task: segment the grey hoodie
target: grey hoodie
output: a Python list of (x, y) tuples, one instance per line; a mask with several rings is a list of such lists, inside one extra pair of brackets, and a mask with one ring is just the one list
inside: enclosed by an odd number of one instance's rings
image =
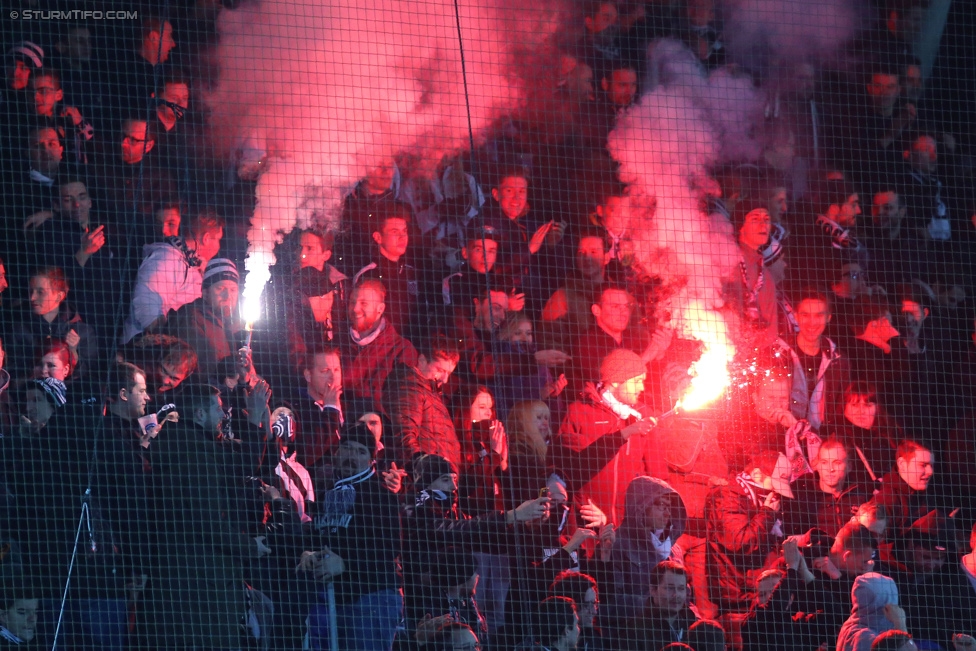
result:
[(852, 593), (852, 613), (840, 630), (835, 651), (870, 651), (873, 640), (883, 632), (894, 629), (893, 624), (885, 617), (884, 610), (887, 604), (898, 605), (898, 595), (897, 586), (892, 579), (878, 573), (871, 572), (857, 577), (854, 582)]
[[(672, 547), (684, 530), (687, 517), (685, 505), (679, 494), (665, 481), (649, 476), (638, 476), (628, 485), (625, 497), (625, 514), (611, 554), (611, 561), (613, 572), (614, 614), (618, 617), (637, 617), (647, 604), (650, 588), (650, 571), (662, 561), (673, 558), (678, 551)], [(671, 496), (671, 523), (660, 535), (664, 537), (663, 541), (655, 536), (646, 517), (646, 512), (653, 502), (666, 494)]]

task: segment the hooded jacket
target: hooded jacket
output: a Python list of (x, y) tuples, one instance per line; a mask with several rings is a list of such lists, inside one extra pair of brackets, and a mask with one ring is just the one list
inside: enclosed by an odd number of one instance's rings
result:
[(871, 645), (875, 638), (883, 632), (894, 629), (894, 625), (885, 616), (884, 609), (887, 604), (898, 605), (898, 592), (896, 584), (891, 578), (872, 572), (860, 576), (855, 579), (852, 591), (852, 613), (840, 630), (835, 651), (870, 651)]
[[(684, 503), (679, 494), (665, 481), (647, 476), (641, 476), (634, 479), (627, 488), (625, 499), (625, 513), (611, 555), (614, 613), (615, 617), (635, 617), (648, 606), (651, 570), (662, 561), (672, 557), (678, 550), (673, 546), (684, 531), (687, 515)], [(661, 532), (652, 531), (646, 516), (647, 511), (655, 501), (666, 495), (671, 495), (671, 519), (669, 525)]]

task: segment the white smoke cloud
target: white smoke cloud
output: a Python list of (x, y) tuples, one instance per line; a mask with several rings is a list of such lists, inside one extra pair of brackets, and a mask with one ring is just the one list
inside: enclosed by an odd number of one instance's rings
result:
[(441, 158), (469, 147), (469, 120), (477, 141), (495, 119), (518, 108), (526, 93), (515, 55), (524, 61), (545, 50), (557, 24), (556, 0), (528, 3), (511, 0), (467, 0), (458, 3), (466, 71), (464, 76), (453, 0), (358, 0), (354, 2), (264, 0), (222, 12), (218, 22), (220, 75), (218, 85), (207, 101), (213, 113), (212, 123), (223, 142), (263, 142), (268, 156), (257, 189), (257, 204), (250, 229), (244, 304), (253, 306), (266, 281), (275, 243), (292, 228), (312, 225), (336, 227), (341, 199), (368, 170), (407, 151), (432, 170)]
[(633, 231), (639, 234), (635, 246), (636, 259), (664, 282), (673, 319), (672, 324), (682, 335), (702, 341), (704, 352), (692, 373), (697, 383), (686, 398), (695, 408), (716, 398), (728, 383), (728, 365), (734, 352), (726, 323), (721, 311), (723, 283), (735, 273), (740, 254), (728, 220), (722, 215), (710, 215), (702, 210), (704, 189), (717, 185), (708, 176), (709, 168), (723, 161), (755, 160), (761, 151), (751, 133), (762, 117), (763, 98), (748, 79), (720, 71), (707, 75), (690, 51), (679, 42), (664, 40), (653, 45), (649, 56), (648, 91), (635, 106), (620, 117), (608, 140), (608, 150), (620, 166), (620, 179), (628, 185)]
[(678, 42), (665, 40), (654, 45), (650, 58), (649, 89), (635, 106), (621, 116), (609, 137), (608, 148), (613, 158), (620, 163), (620, 179), (628, 184), (634, 230), (639, 233), (635, 254), (644, 265), (655, 272), (676, 294), (677, 301), (702, 301), (710, 310), (722, 306), (722, 281), (730, 276), (738, 261), (739, 252), (727, 221), (702, 212), (702, 189), (714, 185), (707, 176), (710, 167), (722, 161), (755, 159), (760, 151), (759, 143), (751, 136), (752, 127), (761, 119), (763, 100), (747, 78), (737, 78), (720, 71), (707, 76), (690, 51)]
[(754, 71), (763, 71), (786, 62), (818, 64), (837, 59), (844, 45), (855, 36), (863, 23), (863, 8), (860, 0), (819, 0), (812, 2), (805, 0), (725, 0), (721, 11), (725, 18), (723, 41), (732, 59)]

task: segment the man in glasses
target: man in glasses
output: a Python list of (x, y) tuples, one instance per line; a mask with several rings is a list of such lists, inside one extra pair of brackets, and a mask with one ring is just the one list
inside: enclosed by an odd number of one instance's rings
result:
[[(154, 127), (144, 116), (134, 116), (122, 121), (121, 130), (113, 141), (109, 142), (101, 157), (102, 165), (97, 172), (99, 183), (107, 190), (105, 194), (110, 211), (123, 222), (133, 221), (125, 218), (135, 212), (142, 218), (138, 220), (140, 227), (143, 222), (151, 227), (154, 223), (154, 212), (157, 205), (176, 196), (176, 187), (169, 175), (161, 169), (155, 151), (157, 140)], [(144, 244), (153, 241), (151, 232), (137, 234)]]

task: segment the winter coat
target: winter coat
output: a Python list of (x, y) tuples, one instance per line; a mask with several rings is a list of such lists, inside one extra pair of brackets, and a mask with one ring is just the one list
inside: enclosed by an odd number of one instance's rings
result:
[(202, 296), (203, 267), (187, 253), (180, 238), (170, 238), (166, 241), (149, 244), (144, 247), (144, 259), (139, 268), (133, 291), (130, 313), (124, 324), (123, 343), (128, 342), (159, 319)]
[(893, 624), (885, 617), (884, 609), (887, 604), (898, 605), (898, 591), (895, 582), (886, 576), (873, 572), (856, 577), (852, 593), (852, 608), (851, 615), (841, 628), (836, 645), (836, 651), (870, 651), (872, 642), (881, 633), (894, 629)]
[(103, 226), (107, 243), (89, 258), (83, 268), (75, 258), (85, 232), (77, 222), (63, 215), (47, 221), (39, 228), (35, 238), (36, 252), (43, 252), (44, 260), (37, 260), (42, 264), (53, 264), (64, 271), (70, 286), (70, 302), (84, 315), (87, 322), (95, 327), (103, 341), (109, 341), (111, 335), (118, 327), (123, 316), (122, 307), (116, 300), (107, 301), (105, 297), (115, 297), (122, 294), (122, 243), (119, 230), (92, 212), (90, 217), (89, 232)]
[[(619, 619), (636, 617), (649, 606), (650, 582), (650, 573), (660, 562), (672, 557), (673, 553), (679, 551), (673, 546), (683, 533), (687, 517), (683, 501), (678, 493), (664, 481), (652, 477), (642, 476), (634, 479), (627, 488), (625, 499), (625, 513), (611, 553), (612, 574), (614, 583), (612, 587), (614, 616)], [(646, 519), (646, 512), (654, 502), (665, 495), (671, 495), (671, 520), (668, 527), (658, 535), (666, 537), (656, 545), (652, 539), (655, 535)]]
[(239, 316), (235, 313), (226, 318), (212, 309), (202, 297), (180, 308), (168, 318), (164, 329), (166, 334), (177, 337), (190, 345), (198, 355), (198, 363), (197, 374), (200, 379), (218, 387), (224, 379), (218, 376), (221, 361), (235, 354), (243, 341), (244, 324)]
[(163, 435), (154, 442), (154, 502), (151, 520), (154, 524), (153, 575), (149, 609), (153, 639), (160, 648), (206, 649), (239, 647), (239, 621), (244, 609), (244, 564), (253, 553), (255, 543), (244, 531), (244, 520), (234, 488), (242, 486), (228, 453), (214, 438), (215, 433), (204, 432), (194, 424), (182, 421), (167, 426)]
[[(338, 327), (346, 308), (348, 278), (334, 267), (326, 264), (321, 272), (313, 268), (300, 269), (296, 272), (289, 268), (274, 268), (265, 292), (262, 318), (253, 323), (252, 352), (255, 368), (274, 388), (276, 395), (297, 396), (303, 384), (299, 370), (303, 368), (309, 350), (333, 347)], [(325, 324), (317, 322), (309, 304), (309, 296), (320, 296), (330, 291), (334, 292), (332, 311), (332, 331)]]
[(123, 577), (128, 578), (135, 574), (150, 574), (149, 561), (146, 554), (153, 538), (151, 519), (151, 500), (153, 481), (153, 454), (151, 448), (143, 448), (139, 443), (140, 426), (134, 421), (125, 421), (110, 413), (104, 417), (102, 441), (92, 487), (93, 500), (116, 533), (122, 564), (121, 569)]
[(725, 610), (736, 612), (746, 612), (755, 593), (756, 578), (760, 572), (768, 567), (770, 559), (777, 556), (783, 536), (774, 532), (778, 519), (778, 514), (762, 506), (754, 485), (739, 475), (726, 486), (716, 487), (708, 496), (705, 507), (707, 538), (706, 562), (710, 585), (711, 598)]
[(365, 472), (338, 481), (314, 503), (312, 544), (319, 550), (325, 545), (344, 560), (345, 570), (334, 582), (337, 604), (351, 604), (368, 594), (399, 587), (396, 558), (400, 548), (400, 518), (396, 497), (385, 488), (374, 469), (370, 468)]
[(441, 394), (431, 381), (424, 378), (415, 366), (400, 365), (389, 378), (390, 385), (386, 392), (389, 412), (395, 426), (399, 428), (399, 446), (402, 459), (406, 461), (419, 452), (442, 456), (456, 468), (460, 468), (462, 464), (461, 448), (452, 419)]
[(807, 420), (815, 431), (819, 431), (826, 419), (834, 414), (843, 413), (843, 392), (849, 380), (849, 371), (847, 360), (841, 356), (835, 343), (828, 338), (824, 338), (825, 346), (821, 347), (820, 361), (815, 385), (810, 387), (794, 339), (792, 345), (779, 338), (774, 345), (774, 350), (788, 359), (791, 366), (792, 380), (790, 411), (798, 419)]
[(845, 524), (849, 523), (860, 505), (870, 500), (873, 495), (872, 487), (859, 482), (850, 475), (846, 486), (837, 497), (820, 490), (818, 475), (807, 474), (796, 481), (792, 487), (795, 499), (785, 504), (787, 533), (794, 534), (804, 534), (812, 528), (819, 528), (834, 537)]
[(398, 333), (396, 329), (384, 318), (378, 335), (368, 343), (357, 343), (348, 332), (337, 336), (343, 357), (343, 380), (344, 390), (364, 400), (383, 413), (388, 413), (384, 392), (387, 379), (395, 367), (400, 364), (415, 366), (418, 360), (417, 352), (412, 344)]
[(452, 339), (456, 342), (461, 355), (457, 370), (457, 376), (460, 380), (473, 384), (486, 384), (497, 378), (521, 373), (524, 369), (536, 367), (535, 358), (525, 350), (515, 347), (494, 346), (491, 333), (476, 328), (471, 320), (462, 314), (460, 309), (456, 309), (451, 326)]
[(898, 471), (894, 470), (886, 475), (882, 480), (882, 484), (876, 498), (879, 505), (885, 505), (888, 518), (888, 524), (886, 530), (886, 538), (890, 541), (896, 541), (899, 537), (904, 536), (916, 520), (926, 515), (934, 509), (932, 490), (918, 491), (913, 489), (900, 477)]
[[(93, 413), (84, 407), (69, 404), (58, 410), (39, 434), (33, 437), (13, 436), (0, 439), (0, 475), (3, 479), (5, 495), (0, 520), (3, 541), (17, 550), (27, 579), (40, 595), (49, 596), (60, 595), (69, 576), (75, 540), (89, 479), (90, 462), (94, 441)], [(75, 557), (72, 576), (72, 594), (79, 598), (121, 598), (123, 594), (117, 541), (110, 525), (102, 518), (102, 510), (92, 501), (88, 502), (92, 508), (85, 513), (85, 529)]]
[(961, 563), (952, 557), (940, 569), (931, 573), (913, 572), (896, 564), (890, 575), (896, 582), (901, 599), (900, 604), (906, 612), (906, 619), (916, 640), (925, 640), (937, 643), (944, 649), (953, 649), (952, 636), (957, 633), (967, 633), (976, 629), (976, 594)]
[(819, 644), (811, 642), (816, 638), (817, 629), (815, 625), (798, 617), (794, 619), (798, 609), (795, 597), (802, 589), (803, 584), (794, 571), (790, 570), (777, 586), (766, 603), (759, 605), (758, 600), (754, 602), (746, 620), (742, 623), (742, 643), (743, 651), (780, 651), (784, 649), (794, 649), (798, 651), (813, 651)]
[(700, 618), (686, 605), (679, 614), (674, 624), (670, 623), (664, 613), (653, 607), (646, 608), (641, 615), (621, 624), (618, 628), (617, 644), (616, 648), (627, 651), (658, 651), (668, 644), (675, 643), (687, 643), (688, 635), (688, 629)]
[(295, 414), (298, 420), (293, 448), (301, 465), (308, 469), (316, 476), (316, 469), (328, 464), (339, 442), (339, 431), (342, 425), (342, 417), (337, 409), (317, 403), (305, 392), (303, 396), (293, 403)]
[[(627, 487), (634, 478), (645, 475), (667, 477), (666, 459), (659, 452), (656, 434), (653, 430), (645, 436), (634, 436), (624, 443), (607, 463), (589, 470), (600, 469), (593, 476), (573, 486), (577, 504), (585, 504), (587, 499), (592, 499), (614, 524), (619, 525), (625, 512), (625, 494)], [(628, 424), (596, 397), (586, 394), (583, 400), (572, 403), (556, 437), (556, 443), (571, 453), (579, 452), (603, 437), (616, 434)], [(568, 472), (570, 478), (578, 476), (585, 469), (570, 456), (555, 464)]]
[(690, 517), (696, 519), (702, 532), (705, 500), (712, 486), (710, 479), (714, 477), (724, 479), (729, 475), (729, 466), (718, 438), (720, 427), (717, 416), (701, 416), (701, 420), (694, 420), (693, 414), (686, 417), (665, 420), (659, 427), (662, 444), (662, 452), (666, 458), (668, 469), (667, 481), (681, 496)]
[[(518, 355), (524, 365), (513, 366), (505, 374), (498, 374), (488, 379), (487, 384), (495, 399), (495, 410), (499, 420), (505, 422), (512, 407), (528, 397), (537, 397), (542, 395), (542, 390), (556, 378), (548, 367), (538, 364), (533, 356), (540, 349), (537, 344), (494, 340), (492, 346), (494, 356)], [(550, 408), (553, 420), (558, 422), (565, 412), (567, 390), (546, 400)]]
[(9, 357), (11, 373), (16, 377), (29, 376), (33, 368), (40, 360), (41, 349), (56, 341), (63, 342), (72, 329), (81, 337), (78, 346), (78, 360), (70, 379), (75, 380), (83, 377), (97, 360), (99, 351), (93, 328), (82, 320), (81, 316), (66, 303), (62, 303), (58, 314), (52, 322), (48, 323), (44, 317), (34, 314), (28, 308), (15, 317), (7, 329), (7, 335), (3, 343)]
[(445, 613), (433, 611), (436, 607), (446, 604), (446, 591), (465, 582), (476, 572), (476, 564), (472, 552), (497, 553), (508, 546), (511, 529), (501, 512), (493, 512), (471, 518), (459, 510), (456, 494), (439, 494), (422, 490), (416, 497), (413, 505), (404, 511), (403, 524), (403, 548), (402, 561), (408, 620), (411, 630), (426, 613), (437, 616)]

